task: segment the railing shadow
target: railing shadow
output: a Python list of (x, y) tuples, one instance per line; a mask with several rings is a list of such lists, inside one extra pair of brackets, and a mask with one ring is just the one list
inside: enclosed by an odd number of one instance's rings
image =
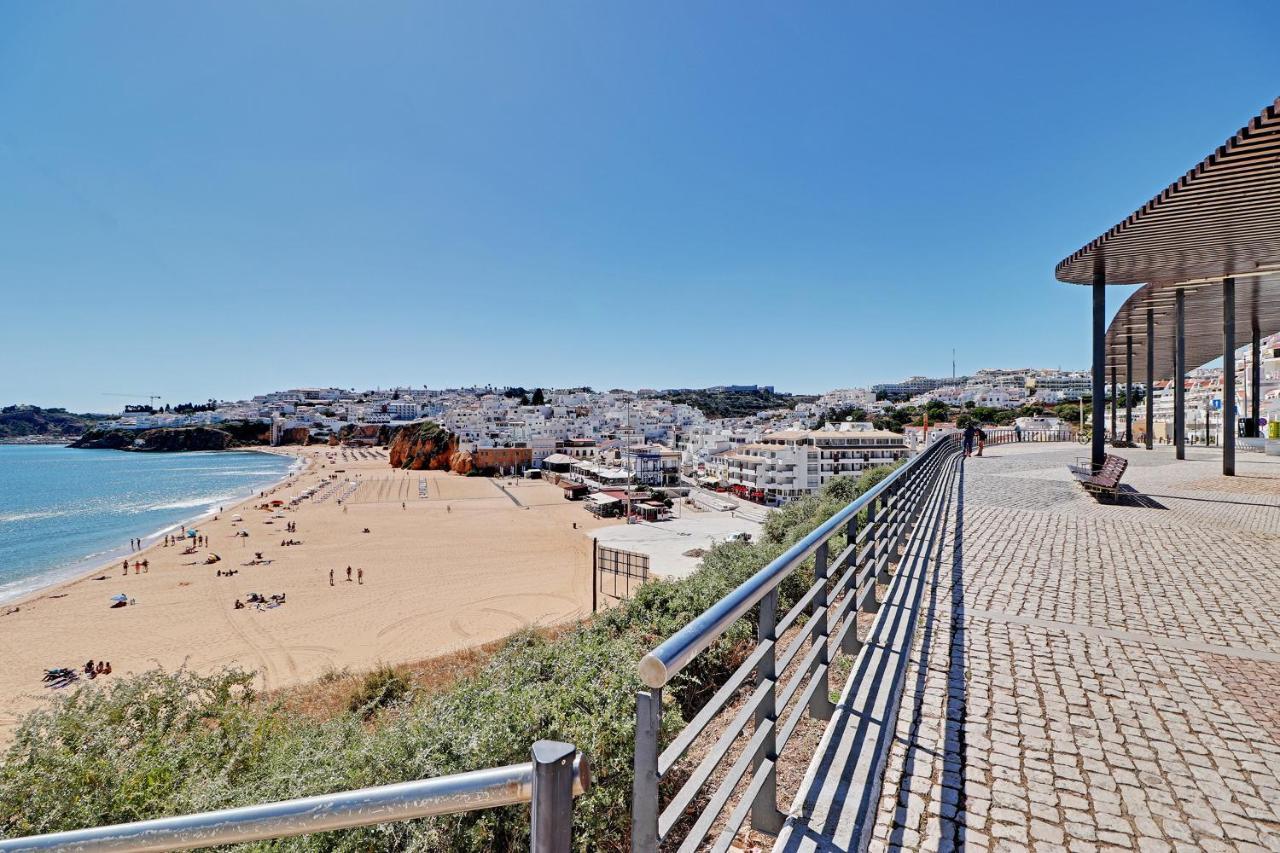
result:
[[(949, 608), (951, 638), (948, 646), (947, 687), (943, 740), (942, 773), (955, 775), (961, 780), (958, 788), (943, 787), (943, 791), (954, 791), (954, 802), (944, 801), (941, 805), (943, 817), (950, 819), (965, 811), (964, 779), (967, 755), (964, 727), (966, 715), (966, 677), (964, 571), (964, 517), (965, 467), (963, 462), (958, 469), (954, 502), (953, 552), (950, 569), (951, 584)], [(925, 621), (917, 667), (910, 733), (906, 742), (906, 753), (896, 796), (895, 823), (902, 823), (890, 832), (888, 840), (891, 845), (903, 845), (906, 820), (911, 817), (907, 804), (911, 801), (910, 788), (918, 753), (923, 749), (915, 745), (924, 715), (927, 676), (934, 651), (933, 642), (938, 620), (938, 595), (944, 563), (938, 558), (931, 574), (928, 602), (923, 614)], [(964, 850), (964, 827), (956, 822), (953, 836), (943, 849)]]

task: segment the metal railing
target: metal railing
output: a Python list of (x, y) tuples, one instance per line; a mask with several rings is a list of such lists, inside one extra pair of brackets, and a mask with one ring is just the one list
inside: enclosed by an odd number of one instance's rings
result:
[(572, 799), (590, 789), (590, 762), (571, 744), (541, 740), (533, 745), (531, 762), (423, 780), (203, 813), (6, 840), (0, 840), (0, 851), (111, 851), (117, 853), (181, 850), (278, 838), (526, 803), (530, 803), (532, 821), (530, 849), (536, 853), (568, 853), (571, 847)]
[(985, 428), (987, 436), (985, 444), (989, 446), (1016, 443), (1059, 442), (1076, 442), (1076, 432), (1071, 429), (1062, 428), (1058, 429), (1032, 429), (1016, 430), (1012, 428)]
[[(679, 844), (679, 851), (700, 849), (741, 784), (747, 783), (710, 849), (726, 851), (749, 814), (752, 828), (776, 835), (785, 819), (777, 804), (776, 763), (804, 715), (827, 721), (833, 714), (829, 683), (832, 649), (855, 656), (863, 645), (857, 622), (858, 613), (878, 610), (877, 584), (887, 583), (901, 544), (921, 511), (946, 463), (959, 452), (958, 436), (948, 435), (933, 442), (921, 453), (851, 503), (649, 653), (639, 663), (640, 680), (649, 688), (638, 693), (634, 769), (632, 848), (635, 853), (653, 853), (660, 845), (675, 846), (677, 830), (683, 830), (695, 801), (706, 802)], [(662, 690), (672, 679), (758, 605), (757, 644), (743, 662), (660, 754)], [(745, 689), (751, 692), (663, 809), (659, 787), (694, 743)], [(780, 619), (778, 612), (779, 585), (813, 557), (814, 581)], [(717, 771), (743, 739), (747, 741), (730, 767), (717, 777)], [(780, 640), (794, 628), (786, 649), (779, 650)]]

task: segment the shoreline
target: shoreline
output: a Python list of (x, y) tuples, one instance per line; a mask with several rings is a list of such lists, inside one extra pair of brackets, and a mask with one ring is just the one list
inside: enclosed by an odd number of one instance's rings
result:
[(295, 462), (281, 477), (262, 489), (256, 488), (233, 504), (223, 505), (222, 509), (211, 507), (166, 525), (142, 537), (142, 546), (135, 551), (127, 545), (119, 545), (97, 554), (92, 554), (65, 565), (49, 569), (49, 580), (35, 587), (19, 591), (9, 598), (0, 593), (0, 615), (7, 615), (22, 607), (39, 601), (116, 567), (127, 556), (130, 560), (142, 559), (162, 540), (164, 535), (182, 527), (192, 527), (196, 522), (214, 517), (221, 511), (235, 510), (254, 498), (257, 492), (273, 493), (289, 480), (307, 474), (313, 462), (304, 455), (275, 447), (239, 448), (222, 451), (178, 451), (216, 453), (239, 452), (257, 452), (294, 458)]

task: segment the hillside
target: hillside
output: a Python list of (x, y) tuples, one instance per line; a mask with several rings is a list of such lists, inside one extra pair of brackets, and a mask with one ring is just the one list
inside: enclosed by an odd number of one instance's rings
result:
[(38, 407), (18, 406), (7, 406), (0, 410), (0, 440), (37, 437), (60, 438), (75, 438), (97, 425), (101, 420), (100, 416), (69, 413), (65, 409), (57, 408), (42, 409)]
[(797, 404), (817, 400), (814, 396), (783, 394), (761, 389), (750, 391), (737, 391), (702, 389), (681, 389), (659, 393), (657, 397), (676, 403), (684, 403), (699, 409), (706, 417), (714, 419), (733, 417), (744, 417), (769, 409), (794, 408)]
[(111, 449), (144, 452), (181, 452), (221, 450), (267, 445), (270, 439), (269, 425), (255, 422), (230, 422), (221, 424), (217, 428), (200, 426), (190, 427), (160, 428), (143, 430), (111, 429), (94, 429), (86, 432), (70, 445), (75, 448), (94, 449)]

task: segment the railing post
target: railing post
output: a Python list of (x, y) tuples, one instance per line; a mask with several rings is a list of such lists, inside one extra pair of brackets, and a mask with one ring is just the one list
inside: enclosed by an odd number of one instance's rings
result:
[(571, 849), (574, 758), (577, 750), (573, 745), (557, 741), (541, 740), (532, 745), (533, 776), (531, 806), (531, 853), (568, 853)]
[[(844, 591), (846, 595), (852, 595), (856, 597), (859, 593), (859, 570), (857, 566), (857, 543), (858, 527), (857, 516), (855, 515), (846, 523), (846, 542), (851, 548), (849, 560), (855, 567), (850, 576), (850, 586)], [(862, 643), (858, 633), (857, 614), (860, 608), (852, 605), (848, 610), (848, 618), (854, 622), (845, 633), (842, 648), (846, 654), (855, 655), (860, 650)]]
[[(882, 558), (887, 557), (887, 536), (891, 512), (889, 508), (890, 489), (886, 489), (880, 496), (877, 502), (877, 516), (883, 513), (884, 517), (877, 522), (875, 532), (876, 546), (874, 551), (877, 565), (881, 562)], [(887, 584), (890, 580), (887, 559), (882, 568), (877, 569), (877, 583)]]
[(637, 692), (637, 702), (632, 813), (632, 853), (656, 853), (658, 845), (659, 794), (658, 757), (658, 735), (661, 724), (661, 689), (656, 688)]
[(875, 570), (877, 554), (877, 545), (875, 523), (875, 517), (878, 499), (869, 505), (867, 515), (867, 566), (859, 568), (858, 575), (865, 570), (867, 574), (867, 581), (865, 585), (870, 587), (869, 592), (861, 608), (863, 612), (874, 613), (878, 610), (877, 586), (878, 580)]
[[(776, 765), (768, 771), (766, 780), (754, 798), (751, 810), (751, 824), (754, 829), (776, 836), (783, 826), (785, 817), (777, 807)], [(764, 726), (774, 727), (776, 723), (776, 648), (771, 645), (769, 651), (763, 655), (756, 669), (757, 681), (767, 686), (765, 695), (755, 713), (754, 720), (757, 731)], [(759, 607), (758, 642), (776, 642), (777, 592), (776, 586), (761, 599)], [(775, 727), (764, 740), (759, 752), (752, 762), (753, 771), (758, 771), (765, 760), (777, 762), (776, 731)]]
[(828, 541), (820, 545), (815, 553), (815, 582), (821, 585), (812, 605), (813, 617), (818, 623), (811, 642), (821, 645), (815, 665), (821, 670), (819, 686), (815, 689), (809, 699), (808, 710), (810, 716), (816, 719), (830, 720), (834, 711), (834, 705), (830, 700), (829, 677), (830, 647), (829, 601), (828, 582), (830, 574)]

